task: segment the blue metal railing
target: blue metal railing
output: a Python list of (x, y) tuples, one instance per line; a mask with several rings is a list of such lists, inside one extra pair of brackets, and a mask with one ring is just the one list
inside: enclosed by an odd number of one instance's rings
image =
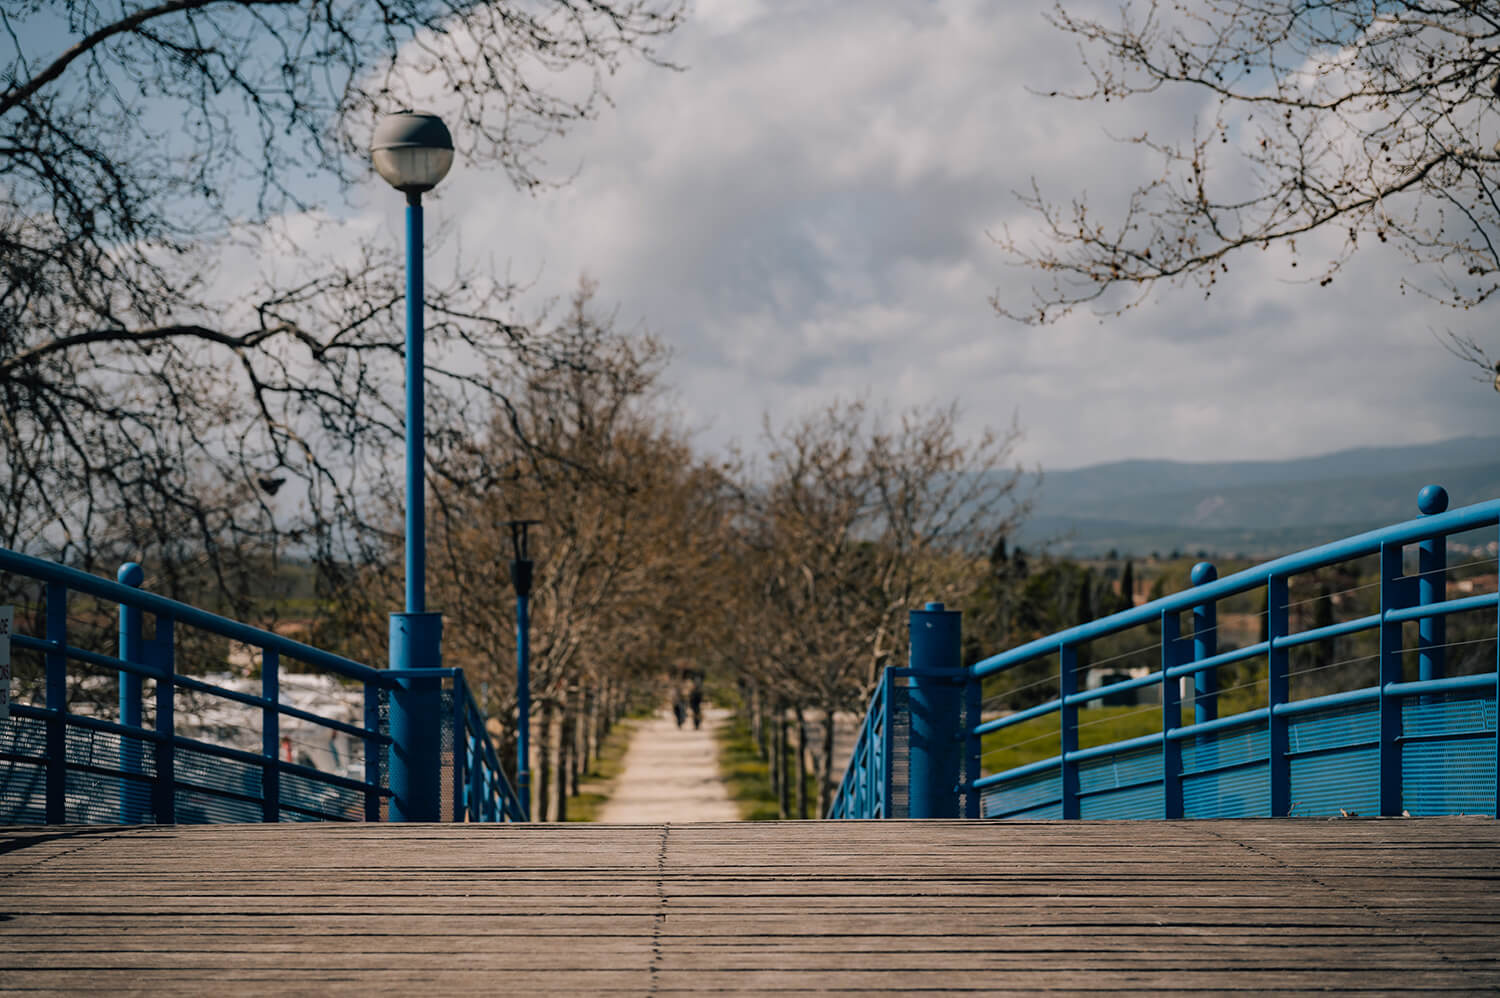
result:
[[(9, 720), (0, 720), (0, 822), (93, 823), (318, 820), (381, 820), (393, 795), (387, 777), (387, 755), (395, 748), (386, 719), (388, 698), (410, 675), (376, 668), (139, 588), (140, 566), (126, 565), (117, 582), (0, 548), (0, 572), (41, 583), (43, 634), (13, 634), (12, 652), (40, 658), (41, 702), (11, 704)], [(448, 754), (452, 777), (454, 820), (525, 820), (460, 670), (410, 670), (449, 683)], [(260, 658), (260, 690), (256, 694), (223, 677), (178, 672), (179, 633), (188, 630), (240, 643)], [(69, 644), (69, 602), (76, 595), (119, 609), (118, 653), (107, 654)], [(70, 710), (70, 662), (116, 674), (101, 684), (118, 692), (118, 711), (98, 702)], [(291, 679), (281, 667), (291, 660), (325, 680), (326, 703), (315, 710), (285, 702)], [(325, 769), (305, 754), (293, 760), (286, 724), (317, 733), (332, 749), (340, 738), (346, 746)], [(183, 696), (192, 697), (195, 718), (179, 717)], [(355, 717), (333, 716), (339, 699)], [(78, 694), (87, 680), (74, 675), (71, 693)], [(145, 636), (148, 617), (155, 633)]]
[(909, 670), (886, 669), (883, 674), (871, 699), (839, 788), (831, 803), (827, 818), (887, 818), (895, 816), (893, 793), (891, 710), (892, 690), (898, 674)]
[[(1206, 817), (1365, 814), (1500, 814), (1500, 742), (1496, 736), (1496, 702), (1500, 695), (1500, 594), (1446, 598), (1446, 537), (1500, 526), (1500, 499), (1446, 512), (1446, 493), (1429, 486), (1419, 499), (1420, 518), (1289, 555), (1217, 580), (1206, 564), (1194, 570), (1194, 587), (987, 657), (966, 670), (973, 691), (985, 678), (1056, 656), (1057, 696), (1043, 703), (980, 723), (953, 722), (954, 736), (978, 740), (1056, 714), (1057, 754), (971, 781), (954, 773), (954, 792), (978, 792), (984, 817), (1079, 818)], [(1379, 602), (1375, 613), (1294, 631), (1289, 618), (1291, 578), (1371, 556), (1379, 561)], [(1364, 633), (1374, 634), (1375, 685), (1292, 700), (1288, 657), (1293, 648)], [(1150, 625), (1159, 629), (1159, 661), (1151, 673), (1080, 690), (1078, 652), (1090, 642)], [(1078, 709), (1101, 700), (1142, 690), (1159, 691), (1160, 727), (1153, 734), (1080, 748)], [(1495, 615), (1480, 643), (1496, 638), (1487, 669), (1474, 675), (1444, 676), (1446, 618), (1476, 611)], [(1217, 603), (1262, 590), (1266, 599), (1266, 637), (1243, 648), (1217, 650)], [(1264, 704), (1227, 717), (1218, 717), (1217, 669), (1240, 662), (1264, 664)], [(885, 817), (842, 792), (830, 817)], [(927, 750), (914, 743), (873, 752), (889, 759)], [(1182, 707), (1191, 676), (1194, 722), (1182, 724)], [(1418, 545), (1416, 574), (1405, 575), (1404, 548)], [(1401, 660), (1406, 652), (1417, 655), (1416, 677), (1404, 675)], [(1403, 624), (1417, 623), (1416, 645), (1404, 647)], [(1184, 613), (1193, 614), (1192, 633), (1182, 632)]]

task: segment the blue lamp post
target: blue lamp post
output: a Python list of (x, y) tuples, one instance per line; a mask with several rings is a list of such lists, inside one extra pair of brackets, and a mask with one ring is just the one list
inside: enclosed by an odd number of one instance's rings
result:
[[(454, 156), (452, 137), (440, 118), (430, 113), (405, 111), (386, 116), (376, 127), (371, 147), (372, 162), (384, 180), (407, 195), (406, 464), (405, 612), (391, 615), (389, 638), (390, 667), (395, 670), (432, 669), (441, 667), (441, 614), (425, 612), (425, 528), (424, 459), (422, 193), (435, 187), (448, 173)], [(440, 819), (440, 679), (428, 677), (406, 677), (391, 695), (389, 717), (392, 741), (388, 776), (393, 795), (389, 817), (395, 821), (436, 821)]]

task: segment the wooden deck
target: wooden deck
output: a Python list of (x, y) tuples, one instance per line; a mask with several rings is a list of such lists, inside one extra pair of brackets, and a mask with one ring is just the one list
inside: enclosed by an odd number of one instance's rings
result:
[(1490, 993), (1500, 989), (1500, 821), (1464, 819), (1111, 823), (854, 822), (640, 826), (218, 826), (0, 829), (0, 989), (216, 992), (590, 993), (777, 992), (1176, 992), (1445, 991)]

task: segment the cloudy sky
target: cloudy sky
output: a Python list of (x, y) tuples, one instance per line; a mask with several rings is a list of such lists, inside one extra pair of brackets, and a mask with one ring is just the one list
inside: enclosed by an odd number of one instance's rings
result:
[[(1204, 108), (1191, 93), (1095, 107), (1034, 95), (1079, 82), (1080, 64), (1071, 43), (1043, 21), (1049, 0), (869, 0), (817, 3), (788, 0), (699, 0), (692, 20), (661, 51), (683, 71), (628, 65), (609, 84), (616, 107), (547, 150), (550, 168), (572, 183), (534, 196), (515, 193), (500, 174), (456, 168), (429, 202), (429, 219), (456, 230), (466, 256), (486, 255), (534, 285), (532, 300), (566, 293), (586, 271), (623, 325), (649, 328), (674, 350), (670, 377), (679, 405), (705, 447), (755, 440), (763, 412), (777, 419), (859, 394), (894, 406), (959, 401), (970, 429), (1018, 420), (1026, 433), (1018, 457), (1054, 470), (1132, 456), (1196, 460), (1294, 457), (1377, 443), (1414, 443), (1500, 429), (1500, 397), (1440, 346), (1433, 334), (1449, 328), (1496, 346), (1495, 312), (1453, 313), (1398, 288), (1404, 260), (1369, 250), (1325, 289), (1299, 283), (1278, 252), (1245, 254), (1210, 299), (1194, 288), (1160, 289), (1146, 305), (1119, 319), (1082, 313), (1047, 328), (1027, 328), (995, 314), (991, 295), (1023, 306), (1034, 275), (1011, 264), (989, 234), (1035, 225), (1014, 194), (1035, 179), (1059, 199), (1084, 190), (1100, 206), (1148, 175), (1152, 163), (1108, 137), (1150, 128), (1181, 133)], [(399, 199), (372, 196), (369, 209), (396, 239), (402, 234)]]

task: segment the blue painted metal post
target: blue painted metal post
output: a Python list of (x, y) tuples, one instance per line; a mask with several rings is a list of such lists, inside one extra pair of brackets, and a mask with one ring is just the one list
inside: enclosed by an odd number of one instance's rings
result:
[(1402, 548), (1400, 544), (1382, 543), (1380, 550), (1380, 607), (1378, 677), (1380, 692), (1378, 705), (1379, 715), (1379, 802), (1381, 816), (1398, 816), (1402, 810), (1401, 747), (1399, 741), (1401, 730), (1401, 699), (1387, 694), (1386, 685), (1402, 682), (1402, 624), (1385, 620), (1388, 613), (1405, 605), (1408, 580), (1402, 574)]
[[(441, 678), (411, 675), (399, 676), (397, 687), (389, 691), (389, 732), (392, 739), (389, 760), (389, 787), (392, 793), (388, 814), (391, 821), (441, 821)], [(402, 663), (396, 668), (433, 669), (440, 667), (435, 651), (440, 647), (442, 619), (437, 613), (392, 614), (389, 634), (392, 663)]]
[(521, 809), (528, 820), (531, 813), (531, 784), (529, 764), (529, 745), (531, 700), (529, 682), (529, 595), (518, 595), (516, 607), (517, 682), (517, 778), (516, 793)]
[[(118, 658), (126, 662), (142, 664), (142, 614), (140, 609), (121, 604), (119, 610)], [(119, 724), (139, 730), (142, 722), (142, 687), (140, 674), (121, 670), (118, 674)], [(121, 823), (132, 824), (143, 820), (142, 798), (143, 794), (135, 780), (121, 779), (119, 793)], [(142, 746), (139, 738), (122, 736), (120, 740), (119, 765), (122, 772), (139, 774), (142, 770)], [(138, 563), (128, 562), (121, 565), (117, 573), (118, 582), (138, 589), (144, 581), (144, 570)]]
[(262, 708), (262, 822), (275, 823), (280, 821), (279, 696), (279, 652), (265, 647), (262, 651), (262, 698), (271, 702)]
[(66, 667), (67, 625), (67, 589), (62, 583), (49, 582), (46, 587), (46, 632), (49, 648), (45, 655), (45, 704), (49, 712), (46, 729), (46, 792), (45, 817), (48, 824), (66, 824), (66, 729), (65, 714), (67, 710)]
[[(401, 670), (441, 668), (441, 615), (425, 611), (424, 369), (423, 352), (423, 218), (420, 192), (407, 192), (406, 463), (405, 613), (392, 615), (390, 623), (390, 668)], [(390, 790), (394, 793), (389, 815), (392, 821), (440, 821), (440, 736), (441, 682), (438, 678), (407, 677), (390, 693), (389, 710), (391, 738)]]
[(168, 616), (157, 615), (155, 635), (148, 648), (149, 663), (156, 671), (154, 704), (155, 708), (155, 766), (156, 774), (151, 796), (155, 822), (159, 824), (175, 824), (175, 670), (174, 619)]
[(1162, 730), (1163, 819), (1179, 819), (1183, 817), (1181, 742), (1170, 737), (1170, 732), (1181, 725), (1180, 679), (1168, 677), (1169, 670), (1179, 664), (1182, 658), (1180, 616), (1175, 610), (1161, 613)]
[(1288, 653), (1286, 648), (1277, 646), (1277, 642), (1287, 635), (1289, 626), (1289, 585), (1286, 577), (1273, 575), (1268, 577), (1266, 585), (1268, 652), (1267, 657), (1268, 679), (1268, 765), (1269, 811), (1271, 817), (1289, 816), (1292, 805), (1290, 794), (1290, 749), (1287, 718), (1277, 712), (1277, 707), (1289, 700)]
[(894, 750), (892, 726), (891, 693), (894, 680), (889, 667), (883, 672), (880, 684), (880, 722), (882, 726), (882, 734), (879, 740), (879, 769), (877, 789), (878, 797), (876, 815), (881, 818), (894, 818), (893, 788), (893, 774)]
[(913, 671), (910, 693), (909, 818), (959, 818), (959, 789), (966, 732), (960, 730), (964, 679), (960, 652), (961, 612), (946, 609), (941, 602), (929, 602), (923, 610), (910, 611), (910, 666)]
[[(1193, 607), (1193, 661), (1201, 661), (1217, 654), (1217, 617), (1216, 602), (1210, 601)], [(1202, 723), (1217, 719), (1219, 683), (1216, 668), (1194, 673), (1194, 723)], [(1191, 570), (1191, 582), (1193, 586), (1205, 585), (1218, 579), (1216, 567), (1211, 562), (1199, 562)]]
[[(1424, 605), (1443, 601), (1446, 596), (1446, 537), (1437, 537), (1419, 542), (1419, 562), (1418, 603)], [(1419, 680), (1442, 679), (1444, 671), (1446, 632), (1446, 617), (1423, 617), (1418, 624)], [(1437, 485), (1429, 485), (1420, 490), (1418, 497), (1418, 508), (1422, 515), (1434, 515), (1446, 511), (1449, 499), (1445, 489)]]
[(1077, 692), (1077, 658), (1076, 647), (1065, 643), (1059, 648), (1059, 725), (1061, 816), (1064, 820), (1080, 818), (1079, 794), (1079, 782), (1076, 763), (1069, 760), (1068, 755), (1078, 750), (1077, 705), (1068, 703), (1068, 698)]
[(981, 722), (982, 700), (982, 688), (979, 679), (969, 674), (965, 683), (965, 707), (964, 714), (966, 731), (965, 740), (963, 781), (967, 789), (964, 795), (963, 818), (977, 820), (980, 816), (980, 792), (971, 788), (981, 777), (981, 737), (973, 733)]
[[(363, 740), (364, 764), (364, 779), (366, 783), (375, 786), (381, 785), (385, 746), (367, 735)], [(379, 698), (382, 690), (374, 684), (366, 681), (363, 692), (363, 728), (371, 735), (381, 733)], [(368, 822), (378, 822), (381, 817), (381, 794), (368, 789), (365, 793), (364, 819)]]

